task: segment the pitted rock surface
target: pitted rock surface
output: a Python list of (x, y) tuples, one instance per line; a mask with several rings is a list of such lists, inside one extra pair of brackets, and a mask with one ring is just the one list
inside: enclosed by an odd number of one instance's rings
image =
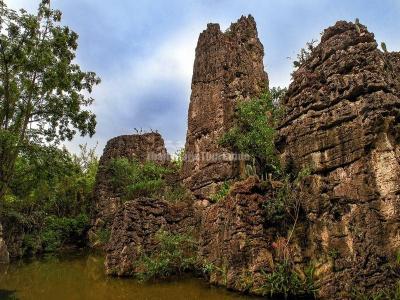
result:
[(161, 164), (167, 163), (169, 159), (164, 143), (164, 141), (160, 134), (156, 133), (144, 133), (146, 134), (125, 135), (113, 138), (107, 144), (99, 163), (99, 170), (96, 179), (96, 184), (94, 190), (94, 211), (93, 226), (90, 235), (95, 235), (100, 228), (109, 228), (113, 222), (114, 214), (122, 205), (118, 191), (114, 190), (110, 181), (110, 175), (107, 171), (107, 166), (112, 159), (120, 157), (124, 157), (137, 160), (141, 162), (149, 160), (155, 161)]
[[(400, 158), (399, 135), (400, 108), (399, 79), (399, 53), (384, 54), (378, 49), (374, 36), (364, 25), (341, 21), (324, 31), (321, 42), (313, 51), (310, 58), (293, 74), (293, 79), (285, 99), (287, 114), (280, 127), (278, 143), (281, 159), (287, 170), (296, 172), (305, 167), (311, 167), (313, 175), (306, 183), (300, 196), (309, 222), (309, 239), (310, 249), (304, 249), (312, 259), (326, 263), (320, 266), (322, 283), (319, 296), (335, 299), (348, 297), (355, 287), (361, 292), (378, 290), (394, 284), (394, 277), (389, 265), (395, 263), (395, 257), (400, 245)], [(332, 253), (337, 253), (334, 258), (330, 257)]]
[(154, 238), (157, 233), (161, 229), (174, 234), (194, 232), (196, 225), (195, 211), (192, 205), (188, 203), (184, 203), (179, 205), (174, 205), (164, 201), (147, 198), (142, 198), (126, 202), (115, 215), (112, 227), (111, 238), (106, 249), (107, 253), (105, 265), (107, 274), (111, 275), (126, 276), (131, 275), (135, 273), (135, 262), (143, 255), (150, 255), (156, 248), (157, 244)]
[[(262, 205), (271, 198), (271, 194), (266, 192), (261, 186), (259, 180), (253, 176), (244, 181), (236, 183), (227, 197), (216, 204), (209, 207), (204, 210), (200, 228), (199, 253), (199, 259), (205, 264), (211, 264), (215, 266), (210, 276), (210, 283), (222, 285), (234, 290), (256, 293), (262, 284), (262, 272), (271, 270), (274, 264), (272, 244), (278, 234), (279, 230), (273, 227), (265, 228), (265, 213)], [(252, 279), (250, 286), (245, 279)]]
[(249, 99), (262, 93), (268, 86), (268, 77), (264, 71), (263, 60), (264, 52), (262, 44), (259, 40), (255, 22), (252, 16), (241, 18), (224, 33), (220, 29), (219, 24), (208, 24), (207, 29), (201, 33), (197, 44), (192, 83), (192, 91), (189, 108), (188, 121), (188, 127), (185, 150), (188, 160), (184, 163), (183, 172), (184, 181), (199, 199), (204, 199), (214, 192), (221, 182), (231, 178), (235, 178), (240, 172), (239, 162), (215, 158), (218, 156), (229, 151), (220, 147), (218, 141), (232, 124), (235, 106), (239, 100)]

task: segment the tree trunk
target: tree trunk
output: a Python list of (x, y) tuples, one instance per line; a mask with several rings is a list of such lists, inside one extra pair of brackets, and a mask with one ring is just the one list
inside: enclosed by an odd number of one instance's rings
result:
[(7, 193), (8, 187), (12, 178), (15, 165), (18, 154), (18, 148), (14, 142), (14, 140), (9, 138), (8, 139), (6, 135), (2, 135), (0, 142), (0, 201), (3, 201), (5, 194)]

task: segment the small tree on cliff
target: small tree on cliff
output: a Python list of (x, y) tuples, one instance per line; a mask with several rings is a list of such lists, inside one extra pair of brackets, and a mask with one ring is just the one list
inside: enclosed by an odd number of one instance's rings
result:
[(92, 98), (85, 96), (82, 92), (91, 92), (93, 86), (99, 83), (100, 79), (92, 72), (83, 72), (78, 65), (73, 63), (77, 46), (78, 35), (67, 27), (60, 25), (62, 12), (50, 9), (50, 0), (42, 0), (40, 4), (36, 15), (29, 14), (24, 9), (17, 12), (8, 8), (2, 0), (0, 0), (0, 201), (3, 197), (13, 174), (16, 160), (21, 151), (26, 151), (31, 143), (57, 143), (64, 140), (71, 140), (78, 130), (83, 135), (93, 136), (96, 124), (95, 115), (85, 108), (93, 102)]
[(223, 146), (230, 148), (235, 151), (250, 155), (255, 161), (256, 166), (260, 175), (265, 175), (266, 172), (273, 172), (279, 170), (276, 154), (275, 143), (276, 129), (277, 123), (282, 115), (283, 111), (280, 105), (280, 100), (287, 89), (273, 88), (260, 96), (259, 98), (255, 98), (248, 101), (244, 101), (239, 103), (236, 109), (236, 123), (222, 138), (220, 142)]

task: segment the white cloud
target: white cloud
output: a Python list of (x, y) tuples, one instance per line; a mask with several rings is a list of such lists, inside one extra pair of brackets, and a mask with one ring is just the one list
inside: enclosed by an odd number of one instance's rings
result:
[[(157, 83), (164, 82), (173, 83), (181, 87), (186, 92), (185, 96), (177, 95), (177, 99), (183, 107), (188, 107), (195, 50), (198, 36), (204, 25), (191, 25), (162, 40), (158, 47), (154, 47), (148, 54), (140, 57), (136, 56), (127, 64), (116, 66), (113, 71), (102, 76), (102, 82), (95, 90), (93, 96), (96, 100), (93, 110), (98, 117), (99, 122), (96, 135), (88, 144), (94, 146), (98, 140), (97, 152), (101, 153), (106, 141), (110, 138), (117, 135), (132, 133), (133, 128), (123, 128), (124, 124), (118, 121), (122, 118), (129, 118), (139, 112), (142, 98), (152, 90), (157, 89)], [(184, 145), (184, 137), (178, 140), (166, 140), (166, 146), (171, 154)], [(72, 151), (78, 151), (78, 144), (88, 141), (83, 138), (77, 138), (65, 145)], [(109, 136), (108, 132), (111, 126), (114, 136)], [(131, 102), (127, 105), (127, 98)]]

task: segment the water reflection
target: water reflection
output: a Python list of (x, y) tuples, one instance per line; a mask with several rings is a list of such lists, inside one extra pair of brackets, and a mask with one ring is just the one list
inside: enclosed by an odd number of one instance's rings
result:
[(222, 300), (235, 299), (250, 299), (222, 289), (211, 287), (200, 280), (188, 278), (177, 281), (164, 282), (160, 283), (142, 284), (130, 279), (118, 279), (105, 276), (103, 266), (104, 261), (101, 257), (94, 255), (81, 255), (77, 257), (59, 258), (54, 257), (30, 262), (21, 262), (8, 266), (0, 267), (0, 299), (15, 299), (28, 300), (32, 299), (51, 300), (55, 299), (62, 300), (104, 300), (114, 299), (118, 300), (129, 299), (171, 299), (175, 300), (192, 299)]

